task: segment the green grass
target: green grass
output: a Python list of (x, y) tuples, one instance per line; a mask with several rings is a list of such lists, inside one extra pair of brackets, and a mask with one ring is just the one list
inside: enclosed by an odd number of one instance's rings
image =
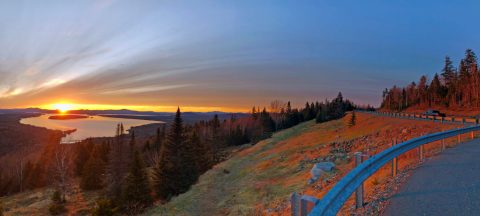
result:
[[(287, 198), (293, 191), (297, 191), (305, 186), (306, 182), (299, 182), (286, 186), (282, 185), (282, 180), (294, 177), (297, 169), (297, 164), (286, 165), (284, 164), (270, 166), (261, 172), (255, 169), (256, 165), (269, 160), (276, 161), (280, 159), (280, 155), (287, 157), (291, 154), (298, 152), (299, 148), (280, 153), (274, 153), (261, 157), (262, 154), (274, 148), (279, 143), (300, 135), (313, 129), (316, 125), (314, 121), (309, 121), (274, 134), (272, 138), (262, 141), (252, 148), (256, 148), (248, 154), (240, 156), (236, 155), (230, 159), (218, 165), (213, 169), (202, 175), (198, 183), (192, 187), (189, 191), (176, 197), (167, 204), (154, 208), (145, 215), (251, 215), (256, 212), (256, 204), (267, 204), (273, 202), (278, 202)], [(336, 128), (342, 123), (334, 121), (327, 127)], [(224, 174), (223, 169), (229, 170), (230, 174)]]

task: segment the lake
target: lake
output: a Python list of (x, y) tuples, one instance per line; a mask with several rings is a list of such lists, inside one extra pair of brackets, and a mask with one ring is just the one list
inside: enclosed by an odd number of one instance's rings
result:
[(50, 116), (55, 116), (57, 115), (46, 114), (36, 117), (34, 117), (21, 119), (20, 123), (57, 130), (67, 131), (68, 130), (76, 129), (76, 131), (68, 135), (62, 139), (61, 143), (68, 143), (74, 141), (83, 140), (92, 137), (113, 137), (115, 134), (117, 124), (122, 123), (126, 131), (132, 127), (154, 123), (163, 123), (159, 121), (142, 120), (136, 119), (114, 118), (99, 116), (88, 116), (88, 118), (73, 119), (63, 120), (49, 119)]

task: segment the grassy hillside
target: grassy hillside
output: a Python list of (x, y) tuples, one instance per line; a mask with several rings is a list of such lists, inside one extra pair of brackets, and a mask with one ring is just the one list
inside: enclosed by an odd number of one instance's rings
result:
[[(356, 151), (368, 152), (374, 154), (390, 146), (392, 139), (404, 140), (452, 127), (448, 125), (435, 124), (425, 121), (417, 121), (389, 118), (357, 113), (357, 124), (351, 128), (347, 126), (349, 115), (342, 119), (320, 124), (312, 122), (307, 122), (275, 134), (272, 138), (260, 142), (254, 146), (246, 148), (237, 152), (228, 160), (217, 165), (213, 169), (202, 175), (198, 183), (193, 186), (190, 191), (175, 198), (169, 203), (152, 208), (146, 215), (286, 215), (290, 212), (288, 199), (292, 192), (298, 192), (320, 197), (353, 167), (352, 155)], [(0, 198), (7, 215), (47, 215), (52, 189), (45, 188)], [(88, 211), (93, 205), (99, 192), (82, 192), (75, 186), (67, 195), (67, 206), (69, 215), (88, 215)], [(310, 176), (309, 171), (313, 164), (320, 161), (334, 161), (338, 169), (311, 185), (306, 184)], [(389, 167), (386, 167), (366, 182), (367, 203), (374, 186), (381, 185), (388, 180)], [(401, 169), (418, 158), (416, 151), (412, 151), (399, 159)], [(426, 148), (427, 153), (438, 151), (439, 144), (433, 144)], [(350, 200), (343, 211), (348, 211), (353, 202)]]
[[(48, 209), (51, 203), (51, 199), (54, 189), (52, 188), (42, 188), (5, 197), (0, 197), (0, 201), (2, 204), (5, 216), (24, 215), (49, 215)], [(67, 201), (66, 205), (67, 211), (67, 215), (90, 215), (89, 211), (94, 206), (94, 202), (98, 197), (99, 192), (95, 191), (91, 192), (82, 192), (75, 183), (75, 185), (67, 194)]]
[[(451, 127), (447, 125), (435, 124), (429, 122), (395, 119), (363, 114), (357, 114), (357, 124), (352, 127), (347, 127), (348, 116), (342, 119), (320, 124), (316, 124), (312, 121), (301, 124), (295, 127), (276, 133), (272, 138), (262, 141), (254, 146), (239, 152), (230, 159), (216, 166), (202, 176), (197, 184), (193, 186), (190, 191), (175, 198), (169, 203), (152, 209), (147, 215), (237, 215), (276, 214), (289, 212), (288, 197), (293, 192), (300, 192), (321, 197), (339, 178), (347, 173), (353, 166), (352, 156), (355, 151), (361, 150), (373, 154), (390, 146), (392, 139), (404, 140)], [(311, 185), (307, 184), (310, 169), (314, 163), (323, 160), (336, 162), (337, 170), (325, 178)], [(374, 177), (373, 184), (377, 185), (386, 179), (385, 171)], [(406, 154), (405, 159), (414, 158), (411, 154)], [(368, 193), (372, 181), (365, 186)]]

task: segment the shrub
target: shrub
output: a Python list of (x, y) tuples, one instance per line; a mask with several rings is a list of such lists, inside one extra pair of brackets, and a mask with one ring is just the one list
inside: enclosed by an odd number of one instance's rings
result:
[(51, 215), (59, 215), (65, 212), (66, 210), (66, 209), (63, 203), (52, 203), (49, 207), (49, 211)]
[(1, 216), (5, 215), (3, 214), (4, 212), (3, 205), (1, 201), (0, 202), (0, 216)]
[(52, 196), (51, 201), (52, 199), (52, 202), (49, 207), (49, 211), (51, 215), (59, 215), (65, 212), (66, 210), (65, 205), (64, 207), (65, 202), (64, 198), (63, 200), (61, 194), (59, 191), (55, 191)]
[(92, 210), (92, 212), (91, 212), (93, 216), (110, 216), (114, 215), (115, 211), (115, 207), (114, 209), (112, 202), (109, 199), (101, 198), (97, 200), (95, 206)]

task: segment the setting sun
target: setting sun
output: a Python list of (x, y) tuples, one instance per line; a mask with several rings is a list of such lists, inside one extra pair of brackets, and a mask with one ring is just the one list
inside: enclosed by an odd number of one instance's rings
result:
[(55, 109), (62, 113), (65, 113), (72, 109), (73, 106), (70, 104), (54, 104), (53, 107)]

